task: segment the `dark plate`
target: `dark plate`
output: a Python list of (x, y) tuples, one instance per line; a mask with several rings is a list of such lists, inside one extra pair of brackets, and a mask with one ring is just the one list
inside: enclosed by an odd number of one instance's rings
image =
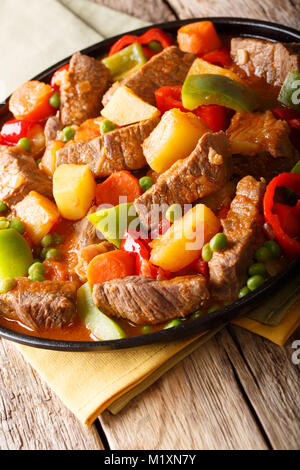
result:
[[(68, 351), (86, 351), (123, 349), (161, 342), (166, 342), (193, 336), (210, 329), (215, 328), (231, 320), (241, 311), (262, 301), (268, 296), (270, 296), (292, 277), (297, 270), (299, 272), (300, 258), (292, 263), (288, 267), (255, 291), (241, 299), (204, 317), (185, 322), (181, 325), (173, 328), (149, 334), (111, 341), (94, 341), (86, 342), (49, 340), (15, 332), (9, 329), (0, 327), (0, 336), (16, 342), (38, 348)], [(237, 18), (196, 18), (159, 24), (155, 25), (170, 33), (175, 33), (180, 26), (194, 21), (209, 20), (213, 21), (219, 33), (235, 36), (249, 36), (271, 40), (287, 42), (300, 41), (300, 32), (282, 25), (256, 20)], [(123, 34), (100, 42), (81, 51), (98, 59), (106, 54), (109, 48)], [(65, 60), (61, 61), (38, 75), (35, 79), (49, 81), (53, 72), (59, 67), (69, 61), (69, 56)], [(7, 105), (0, 107), (0, 123), (10, 118)], [(149, 27), (136, 29), (132, 34), (143, 34)]]

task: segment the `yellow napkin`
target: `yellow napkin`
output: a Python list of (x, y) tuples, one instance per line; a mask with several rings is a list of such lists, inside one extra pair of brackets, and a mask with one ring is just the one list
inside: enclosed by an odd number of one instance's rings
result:
[[(5, 98), (18, 85), (64, 57), (106, 37), (146, 25), (147, 23), (84, 0), (0, 0), (0, 42), (6, 45), (1, 50), (0, 101)], [(149, 386), (174, 365), (212, 337), (219, 330), (215, 330), (192, 339), (165, 344), (145, 346), (136, 349), (108, 352), (71, 353), (41, 350), (19, 345), (17, 347), (25, 357), (80, 420), (86, 424), (91, 424), (104, 409), (109, 408), (113, 413), (117, 413), (134, 397)], [(268, 338), (278, 344), (282, 344), (299, 324), (300, 303), (292, 307), (283, 321), (278, 327), (267, 327), (246, 318), (237, 319), (234, 323)]]

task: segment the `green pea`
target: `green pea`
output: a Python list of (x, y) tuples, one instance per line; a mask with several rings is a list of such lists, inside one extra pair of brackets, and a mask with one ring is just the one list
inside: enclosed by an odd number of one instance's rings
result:
[(19, 140), (17, 146), (18, 144), (18, 148), (19, 147), (27, 152), (29, 152), (31, 147), (31, 142), (28, 138), (24, 137)]
[(262, 263), (254, 263), (249, 267), (248, 272), (250, 276), (258, 275), (265, 276), (267, 273), (267, 271), (264, 264)]
[(173, 223), (173, 222), (181, 217), (182, 217), (182, 209), (180, 205), (178, 204), (173, 204), (167, 209), (165, 217), (168, 221)]
[(40, 253), (40, 258), (43, 260), (45, 260), (48, 252), (49, 250), (49, 248), (43, 248)]
[(220, 305), (216, 304), (212, 305), (208, 310), (208, 313), (213, 313), (215, 311), (220, 309), (221, 308)]
[(16, 280), (13, 278), (10, 277), (0, 280), (0, 294), (4, 294), (13, 289), (16, 285)]
[(191, 316), (191, 320), (192, 318), (193, 320), (198, 318), (202, 316), (203, 316), (203, 312), (200, 310), (195, 311)]
[(67, 142), (73, 139), (75, 134), (75, 130), (70, 126), (66, 126), (62, 131), (62, 138), (63, 142)]
[(152, 178), (147, 176), (145, 176), (139, 179), (139, 184), (141, 188), (143, 191), (144, 192), (151, 188), (151, 187), (153, 184), (154, 183)]
[(280, 247), (277, 242), (270, 240), (268, 242), (267, 240), (264, 244), (265, 247), (268, 248), (271, 253), (273, 258), (275, 259), (279, 258), (281, 254), (281, 250)]
[(10, 223), (9, 222), (8, 220), (0, 220), (0, 230), (5, 229), (7, 229), (8, 228)]
[(29, 276), (33, 276), (36, 274), (43, 275), (44, 273), (44, 266), (41, 262), (37, 261), (36, 261), (29, 267), (28, 272)]
[(53, 234), (53, 243), (54, 245), (58, 245), (62, 243), (63, 239), (61, 235), (55, 234)]
[(152, 331), (152, 327), (150, 325), (146, 325), (141, 328), (141, 333), (143, 334), (147, 334), (151, 332)]
[(48, 234), (44, 236), (41, 241), (41, 246), (44, 248), (48, 248), (52, 246), (53, 244), (53, 236), (50, 234)]
[(14, 229), (21, 234), (23, 234), (25, 231), (25, 225), (21, 220), (17, 219), (12, 219), (9, 223), (9, 228), (13, 228)]
[(255, 260), (259, 262), (260, 263), (264, 263), (271, 260), (272, 258), (272, 254), (269, 248), (263, 246), (259, 248), (258, 248), (255, 253), (254, 256)]
[(265, 280), (263, 276), (259, 275), (254, 275), (249, 278), (247, 282), (247, 286), (250, 291), (253, 291), (259, 287), (263, 284)]
[(57, 109), (60, 107), (60, 94), (58, 92), (54, 92), (50, 98), (49, 99), (49, 104), (53, 107)]
[(8, 210), (8, 206), (2, 201), (0, 201), (0, 213), (6, 212)]
[(166, 329), (167, 329), (175, 327), (180, 325), (181, 324), (181, 320), (179, 319), (175, 319), (171, 321), (163, 328)]
[(55, 260), (61, 260), (62, 256), (60, 251), (56, 249), (52, 248), (48, 250), (46, 254), (46, 259)]
[(148, 43), (148, 45), (149, 49), (153, 51), (158, 51), (158, 52), (162, 50), (163, 48), (160, 42), (155, 40), (153, 40)]
[(202, 258), (204, 261), (209, 262), (211, 259), (213, 254), (209, 243), (208, 243), (204, 245), (201, 252)]
[(33, 274), (28, 276), (28, 279), (32, 281), (39, 282), (43, 282), (45, 279), (43, 275), (39, 273), (33, 273)]
[(226, 247), (227, 243), (227, 238), (225, 234), (220, 232), (221, 233), (218, 233), (211, 239), (209, 243), (211, 251), (217, 251), (221, 250)]
[(249, 288), (246, 286), (245, 286), (241, 288), (239, 292), (238, 297), (240, 299), (245, 296), (250, 292)]
[(104, 134), (113, 130), (116, 128), (116, 124), (109, 120), (109, 119), (105, 119), (101, 121), (100, 125), (100, 129), (103, 134)]

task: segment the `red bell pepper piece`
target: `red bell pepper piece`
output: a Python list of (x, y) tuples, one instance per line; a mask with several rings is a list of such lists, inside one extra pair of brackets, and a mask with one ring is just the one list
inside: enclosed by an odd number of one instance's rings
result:
[(52, 76), (50, 83), (51, 87), (56, 91), (58, 91), (60, 87), (60, 78), (61, 72), (65, 70), (69, 70), (69, 64), (66, 64), (56, 70)]
[(206, 277), (208, 277), (209, 273), (208, 263), (206, 262), (200, 257), (198, 260), (194, 261), (191, 265), (192, 269), (193, 269), (200, 274), (201, 274)]
[(229, 51), (225, 48), (221, 48), (209, 52), (200, 57), (204, 60), (213, 64), (218, 65), (222, 67), (231, 65), (232, 61)]
[[(291, 258), (297, 258), (300, 254), (300, 242), (291, 236), (285, 231), (285, 227), (283, 227), (288, 225), (286, 213), (283, 218), (281, 204), (275, 204), (274, 201), (275, 191), (277, 187), (287, 187), (296, 193), (299, 198), (300, 196), (300, 173), (282, 173), (271, 180), (267, 187), (264, 197), (263, 205), (264, 209), (264, 214), (266, 221), (272, 228), (279, 244), (285, 253)], [(299, 200), (295, 208), (294, 205), (293, 217), (298, 214), (299, 218)], [(281, 211), (281, 218), (279, 213), (275, 213), (274, 210)], [(289, 206), (286, 206), (286, 211), (290, 211)]]
[(287, 233), (291, 238), (295, 238), (300, 236), (300, 199), (296, 206), (289, 206), (285, 204), (279, 203), (275, 203), (273, 207), (273, 213), (277, 214), (279, 218), (281, 226), (285, 233)]
[(185, 109), (182, 104), (182, 100), (181, 96), (182, 86), (178, 85), (179, 86), (165, 86), (156, 90), (155, 95), (157, 107), (161, 113), (163, 113), (173, 108), (177, 108), (184, 112), (189, 111)]
[(299, 132), (300, 130), (300, 118), (292, 118), (294, 119), (290, 119), (287, 121), (290, 127), (298, 130)]
[(139, 36), (133, 35), (124, 35), (119, 39), (112, 45), (108, 54), (108, 56), (110, 56), (122, 50), (123, 48), (132, 44), (135, 42), (139, 42)]
[(17, 145), (20, 139), (26, 137), (30, 129), (31, 129), (37, 124), (35, 121), (31, 121), (22, 119), (23, 120), (11, 120), (6, 122), (3, 126), (1, 130), (2, 143), (8, 145)]
[(159, 28), (151, 28), (138, 38), (141, 45), (147, 45), (152, 41), (156, 41), (160, 43), (163, 49), (172, 45), (173, 42), (169, 35), (163, 31)]
[(197, 116), (201, 118), (210, 128), (213, 132), (217, 132), (226, 129), (227, 125), (227, 120), (226, 109), (224, 106), (216, 105), (200, 105), (194, 112)]
[(295, 110), (288, 108), (275, 108), (271, 110), (273, 111), (272, 112), (277, 119), (288, 120), (300, 118), (300, 113)]

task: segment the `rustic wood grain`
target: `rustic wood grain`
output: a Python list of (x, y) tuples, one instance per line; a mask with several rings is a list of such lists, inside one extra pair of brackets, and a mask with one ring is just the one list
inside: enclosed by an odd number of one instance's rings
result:
[(45, 383), (35, 373), (32, 368), (28, 365), (12, 343), (0, 339), (0, 450), (64, 450), (68, 449), (85, 450), (102, 450), (103, 446), (95, 426), (88, 428), (82, 425), (65, 407)]
[(205, 16), (231, 16), (260, 19), (276, 22), (299, 29), (300, 25), (300, 4), (299, 0), (253, 0), (249, 1), (241, 0), (169, 0), (168, 2), (175, 11), (180, 19)]
[(158, 0), (143, 1), (141, 0), (91, 0), (97, 3), (106, 6), (119, 11), (153, 23), (156, 22), (171, 21), (176, 19), (175, 15), (172, 12), (165, 2)]
[(106, 411), (100, 418), (101, 423), (112, 449), (258, 449), (266, 449), (267, 445), (238, 386), (230, 363), (219, 340), (212, 339), (189, 357), (184, 360), (145, 392), (130, 403), (122, 412), (115, 416)]
[[(231, 336), (225, 332), (217, 337), (221, 346), (223, 346), (233, 366), (245, 392), (270, 442), (273, 449), (300, 449), (300, 398), (298, 393), (300, 380), (300, 366), (292, 363), (292, 350), (291, 345), (295, 338), (300, 338), (299, 334), (292, 337), (284, 348), (279, 347), (259, 336), (250, 333), (238, 327), (230, 327)], [(232, 340), (233, 336), (235, 344)]]

